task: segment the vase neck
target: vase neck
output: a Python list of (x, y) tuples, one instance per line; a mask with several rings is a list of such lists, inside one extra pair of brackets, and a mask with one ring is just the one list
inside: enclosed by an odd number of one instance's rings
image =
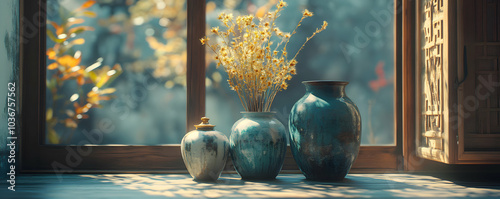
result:
[(306, 88), (306, 92), (311, 93), (315, 95), (321, 96), (325, 96), (338, 98), (345, 97), (345, 87), (348, 83), (349, 82), (328, 81), (311, 81), (307, 82), (303, 82)]
[(262, 118), (267, 117), (271, 118), (275, 116), (276, 112), (242, 112), (240, 113), (244, 116), (242, 117), (249, 118)]

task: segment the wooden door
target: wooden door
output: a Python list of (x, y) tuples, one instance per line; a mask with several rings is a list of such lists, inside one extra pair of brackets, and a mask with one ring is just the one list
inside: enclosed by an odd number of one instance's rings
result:
[(500, 71), (500, 0), (463, 0), (462, 5), (460, 23), (463, 26), (458, 28), (464, 33), (459, 38), (460, 45), (465, 47), (459, 65), (459, 70), (461, 78), (458, 95), (459, 101), (459, 118), (460, 122), (459, 135), (458, 161), (461, 163), (499, 163), (500, 159)]
[(416, 17), (415, 21), (416, 25), (416, 57), (415, 55), (416, 62), (415, 66), (416, 70), (416, 108), (416, 151), (418, 156), (424, 158), (446, 163), (453, 163), (454, 159), (449, 157), (454, 155), (452, 145), (452, 135), (457, 134), (451, 127), (450, 117), (452, 108), (450, 104), (456, 95), (453, 86), (456, 77), (452, 71), (456, 71), (454, 56), (456, 48), (456, 33), (455, 29), (456, 19), (454, 10), (450, 9), (456, 6), (455, 1), (435, 0), (420, 0), (416, 2)]
[(450, 164), (500, 164), (500, 24), (500, 0), (416, 0), (415, 35), (415, 62), (416, 128), (415, 135), (417, 156), (428, 159)]

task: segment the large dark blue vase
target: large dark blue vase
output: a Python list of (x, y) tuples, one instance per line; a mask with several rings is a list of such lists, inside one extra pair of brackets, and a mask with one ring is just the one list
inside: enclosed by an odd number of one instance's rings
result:
[(361, 134), (361, 120), (359, 111), (355, 104), (345, 95), (345, 87), (349, 82), (331, 81), (306, 81), (302, 83), (306, 86), (306, 93), (293, 107), (289, 117), (290, 143), (293, 156), (303, 174), (308, 180), (331, 181), (342, 180), (348, 173), (359, 151)]
[(233, 125), (230, 137), (230, 152), (232, 160), (236, 170), (242, 179), (251, 180), (268, 180), (273, 179), (277, 176), (281, 169), (283, 164), (286, 150), (287, 140), (286, 130), (283, 124), (276, 119), (274, 112), (242, 112), (243, 117)]

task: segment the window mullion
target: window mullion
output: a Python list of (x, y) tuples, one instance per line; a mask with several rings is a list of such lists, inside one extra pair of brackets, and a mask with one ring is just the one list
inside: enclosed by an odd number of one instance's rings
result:
[(186, 130), (187, 132), (194, 129), (193, 124), (199, 123), (199, 119), (205, 115), (205, 48), (199, 41), (205, 34), (205, 19), (206, 5), (205, 0), (188, 0), (187, 3), (187, 73), (186, 77), (187, 85), (187, 126)]

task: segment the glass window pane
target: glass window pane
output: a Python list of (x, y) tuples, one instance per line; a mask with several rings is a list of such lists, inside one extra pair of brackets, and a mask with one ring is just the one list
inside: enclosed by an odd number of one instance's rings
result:
[[(179, 143), (185, 133), (186, 115), (186, 4), (185, 0), (59, 0), (47, 0), (47, 79), (46, 102), (47, 117), (46, 126), (46, 144), (128, 144), (141, 145), (172, 144)], [(103, 139), (91, 139), (87, 135), (97, 133), (101, 134)]]
[[(288, 116), (294, 103), (304, 95), (305, 89), (301, 82), (307, 80), (345, 80), (351, 82), (347, 87), (347, 94), (357, 105), (362, 115), (362, 145), (377, 145), (394, 144), (394, 67), (393, 0), (330, 0), (328, 1), (287, 1), (288, 5), (277, 20), (276, 24), (282, 31), (292, 32), (302, 15), (302, 11), (306, 8), (314, 13), (313, 18), (307, 18), (292, 39), (288, 48), (288, 53), (295, 53), (306, 39), (326, 20), (329, 24), (328, 28), (313, 38), (305, 47), (298, 56), (297, 74), (292, 79), (287, 90), (278, 93), (273, 103), (272, 110), (277, 112), (278, 119), (284, 124), (288, 124)], [(230, 90), (226, 82), (227, 77), (222, 68), (216, 69), (211, 52), (207, 50), (208, 65), (207, 74), (207, 114), (221, 131), (229, 135), (232, 124), (241, 117), (240, 113), (243, 109), (235, 92)], [(236, 16), (251, 13), (257, 15), (275, 9), (275, 0), (208, 0), (207, 5), (207, 27), (224, 26), (218, 22), (217, 17), (220, 12), (232, 13)]]

